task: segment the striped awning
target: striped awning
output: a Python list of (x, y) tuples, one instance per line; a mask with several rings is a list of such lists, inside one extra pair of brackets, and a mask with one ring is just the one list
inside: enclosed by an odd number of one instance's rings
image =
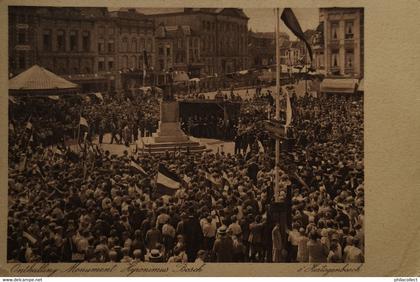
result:
[(328, 78), (323, 80), (320, 86), (320, 92), (327, 93), (346, 93), (351, 94), (355, 92), (357, 83), (357, 79), (351, 79), (347, 78), (345, 79), (341, 79), (337, 78), (337, 79)]

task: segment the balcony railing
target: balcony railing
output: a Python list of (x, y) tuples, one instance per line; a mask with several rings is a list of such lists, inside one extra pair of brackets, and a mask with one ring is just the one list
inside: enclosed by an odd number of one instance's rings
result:
[(352, 38), (346, 38), (344, 41), (345, 48), (346, 47), (353, 47), (354, 45), (354, 39)]
[(331, 40), (328, 42), (328, 46), (331, 47), (339, 47), (339, 40), (337, 39), (332, 39), (334, 40)]
[(353, 74), (354, 72), (354, 68), (352, 67), (345, 67), (344, 71), (346, 75), (347, 74)]
[(329, 70), (330, 73), (335, 75), (339, 75), (340, 73), (340, 67), (338, 66), (331, 66)]

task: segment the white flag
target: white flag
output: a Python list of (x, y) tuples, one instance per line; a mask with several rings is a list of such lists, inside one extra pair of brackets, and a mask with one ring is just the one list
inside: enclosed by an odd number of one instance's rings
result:
[(264, 147), (261, 142), (260, 140), (257, 140), (258, 145), (259, 149), (259, 153), (260, 152), (264, 153), (265, 152)]
[(285, 123), (286, 128), (290, 125), (292, 118), (292, 111), (291, 107), (290, 98), (287, 90), (286, 93), (286, 125)]
[(80, 117), (80, 120), (79, 125), (87, 127), (89, 127), (89, 126), (85, 118), (84, 117)]
[(104, 100), (104, 99), (101, 93), (99, 92), (94, 93), (95, 96), (102, 101)]
[(28, 121), (26, 125), (26, 129), (27, 129), (31, 130), (32, 128), (32, 123)]
[(51, 95), (53, 96), (48, 96), (49, 99), (57, 101), (58, 99), (59, 101), (59, 96), (55, 95)]

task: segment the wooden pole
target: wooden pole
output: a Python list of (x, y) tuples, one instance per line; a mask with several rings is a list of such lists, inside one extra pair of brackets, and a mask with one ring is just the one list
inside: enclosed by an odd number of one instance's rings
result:
[[(280, 62), (279, 37), (279, 26), (280, 22), (279, 21), (280, 17), (279, 12), (279, 8), (276, 8), (276, 24), (275, 28), (276, 34), (276, 92), (275, 107), (276, 105), (275, 112), (275, 118), (277, 121), (280, 120), (280, 73), (281, 69)], [(275, 150), (275, 174), (274, 197), (274, 201), (277, 202), (279, 201), (279, 175), (280, 153), (280, 140), (276, 137)]]

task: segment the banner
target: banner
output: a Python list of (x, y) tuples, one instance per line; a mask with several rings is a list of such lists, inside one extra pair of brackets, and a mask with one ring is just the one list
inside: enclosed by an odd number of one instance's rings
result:
[(282, 21), (283, 21), (288, 28), (293, 32), (293, 34), (304, 42), (307, 48), (310, 58), (311, 62), (313, 59), (312, 49), (311, 46), (305, 37), (305, 35), (302, 30), (298, 21), (291, 8), (285, 8), (282, 13), (281, 16)]
[(156, 190), (159, 194), (174, 195), (176, 192), (180, 187), (181, 180), (179, 178), (176, 174), (172, 172), (168, 169), (162, 164), (159, 165), (159, 166), (156, 183)]
[(147, 175), (146, 171), (143, 169), (141, 165), (132, 160), (131, 159), (130, 166), (131, 168), (138, 172), (139, 172), (144, 175)]

